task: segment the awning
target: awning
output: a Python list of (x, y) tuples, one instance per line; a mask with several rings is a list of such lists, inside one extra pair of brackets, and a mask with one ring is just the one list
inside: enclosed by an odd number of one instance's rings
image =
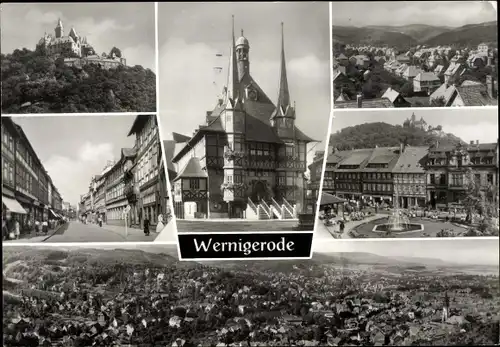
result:
[(27, 214), (26, 210), (23, 208), (17, 200), (5, 197), (6, 196), (2, 196), (2, 202), (10, 212), (14, 213), (23, 214)]
[(346, 200), (333, 195), (328, 193), (322, 192), (321, 196), (320, 205), (324, 205), (337, 204), (341, 203), (346, 202)]
[(56, 218), (61, 218), (59, 217), (58, 216), (51, 208), (50, 210), (51, 214)]

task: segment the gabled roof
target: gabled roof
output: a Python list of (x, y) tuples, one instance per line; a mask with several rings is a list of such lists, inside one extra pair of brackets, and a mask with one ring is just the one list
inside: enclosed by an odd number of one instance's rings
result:
[(382, 98), (386, 98), (390, 100), (392, 102), (390, 103), (394, 103), (396, 99), (397, 99), (400, 94), (399, 92), (395, 90), (390, 87), (383, 93)]
[(183, 135), (175, 132), (172, 133), (173, 139), (173, 141), (177, 142), (175, 143), (180, 143), (189, 141), (190, 137), (188, 136)]
[(455, 87), (457, 94), (456, 98), (459, 96), (463, 102), (464, 106), (489, 106), (496, 105), (496, 100), (490, 97), (485, 86), (481, 85), (465, 85), (467, 86), (462, 85), (462, 86)]
[(182, 178), (207, 178), (208, 176), (206, 172), (202, 168), (200, 163), (199, 158), (193, 157), (192, 156), (186, 165), (186, 166), (182, 169), (178, 175), (173, 181), (176, 181)]
[(415, 78), (416, 81), (439, 81), (439, 79), (437, 75), (435, 73), (431, 72), (420, 72)]
[(408, 145), (400, 155), (392, 170), (393, 173), (424, 173), (425, 171), (423, 165), (421, 165), (421, 160), (427, 155), (428, 151), (428, 147), (410, 147)]
[(172, 160), (174, 156), (175, 150), (175, 146), (176, 142), (173, 140), (165, 140), (164, 142), (163, 140), (164, 148), (164, 154), (168, 171), (171, 172), (176, 172), (175, 167)]
[(136, 134), (140, 132), (143, 129), (150, 117), (154, 117), (155, 116), (147, 115), (137, 115), (131, 128), (127, 136), (131, 136), (132, 134)]

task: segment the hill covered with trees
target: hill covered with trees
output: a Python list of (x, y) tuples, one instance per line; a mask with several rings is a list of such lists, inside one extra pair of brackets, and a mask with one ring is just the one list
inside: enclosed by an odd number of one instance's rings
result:
[(457, 48), (468, 47), (474, 47), (483, 42), (489, 43), (493, 46), (497, 46), (497, 22), (484, 22), (486, 23), (472, 24), (455, 28), (415, 24), (403, 26), (379, 26), (355, 27), (333, 26), (332, 31), (332, 37), (334, 45), (343, 44), (386, 46), (393, 47), (400, 50), (405, 50), (420, 44), (424, 44), (429, 46), (450, 45)]
[(442, 130), (440, 126), (433, 128), (424, 130), (419, 128), (406, 127), (379, 122), (368, 123), (347, 127), (331, 135), (330, 144), (340, 150), (369, 148), (380, 147), (396, 147), (405, 141), (410, 146), (429, 146), (434, 144), (438, 141), (443, 144), (447, 143), (451, 144), (455, 144), (460, 141), (464, 144), (464, 141), (452, 134), (445, 134)]
[(55, 59), (46, 55), (39, 51), (31, 51), (25, 48), (21, 50), (17, 49), (11, 54), (1, 54), (2, 106), (2, 113), (74, 113), (79, 112), (88, 113), (111, 112), (156, 112), (156, 73), (137, 65), (132, 67), (123, 66), (107, 70), (95, 65), (85, 65), (80, 68), (65, 65), (62, 57)]

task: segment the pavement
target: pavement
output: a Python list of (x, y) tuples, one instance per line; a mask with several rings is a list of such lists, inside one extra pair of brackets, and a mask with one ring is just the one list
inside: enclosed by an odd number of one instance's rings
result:
[(178, 233), (223, 232), (249, 232), (268, 231), (266, 232), (275, 231), (294, 231), (298, 224), (298, 219), (286, 220), (256, 220), (214, 219), (208, 219), (204, 220), (176, 220)]
[(382, 218), (387, 215), (381, 214), (377, 214), (372, 216), (364, 218), (363, 220), (357, 221), (352, 221), (345, 223), (345, 228), (342, 234), (337, 231), (339, 226), (325, 226), (324, 221), (320, 220), (317, 220), (315, 228), (314, 240), (320, 240), (318, 241), (329, 239), (349, 239), (352, 237), (348, 234), (351, 230), (359, 225), (366, 223), (370, 221), (375, 220)]
[(141, 242), (154, 241), (159, 234), (153, 231), (147, 237), (142, 230), (133, 228), (127, 228), (127, 233), (124, 227), (104, 224), (102, 227), (94, 224), (84, 224), (77, 221), (73, 221), (67, 223), (55, 231), (50, 231), (47, 235), (17, 240), (2, 241), (5, 243), (26, 243), (49, 242), (51, 243), (62, 242)]
[(172, 242), (177, 243), (177, 232), (175, 219), (172, 219), (163, 229), (158, 235), (155, 240), (155, 242), (167, 242), (171, 243)]

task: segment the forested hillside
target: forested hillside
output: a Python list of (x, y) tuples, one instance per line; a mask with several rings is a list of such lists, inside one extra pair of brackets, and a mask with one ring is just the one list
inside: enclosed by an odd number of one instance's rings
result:
[(397, 147), (406, 139), (407, 144), (411, 146), (430, 146), (438, 141), (443, 144), (446, 143), (455, 144), (460, 141), (464, 141), (452, 134), (446, 134), (439, 130), (428, 131), (417, 128), (412, 128), (389, 124), (381, 122), (374, 123), (367, 123), (344, 128), (331, 136), (330, 144), (334, 146), (339, 150), (369, 148), (374, 148), (375, 146), (384, 147)]
[(154, 72), (141, 66), (127, 67), (121, 66), (115, 69), (106, 70), (94, 65), (86, 65), (81, 68), (65, 66), (63, 58), (55, 59), (47, 56), (40, 52), (24, 49), (16, 50), (11, 54), (1, 54), (2, 102), (2, 113), (28, 113), (123, 112), (156, 112), (156, 77)]

